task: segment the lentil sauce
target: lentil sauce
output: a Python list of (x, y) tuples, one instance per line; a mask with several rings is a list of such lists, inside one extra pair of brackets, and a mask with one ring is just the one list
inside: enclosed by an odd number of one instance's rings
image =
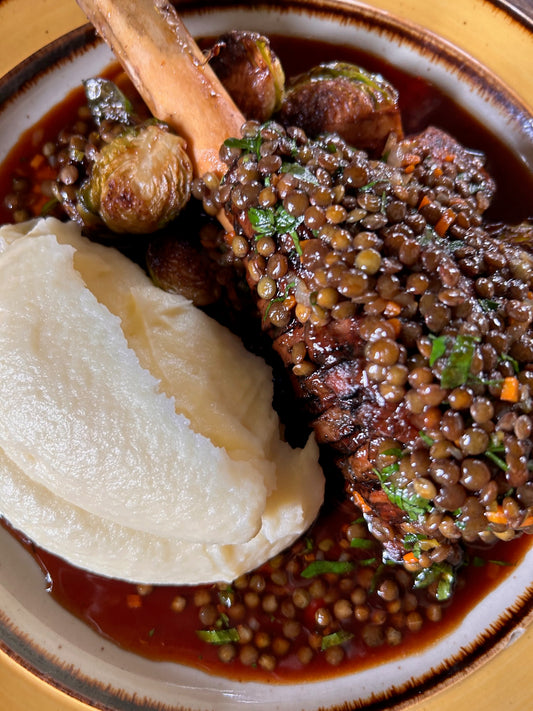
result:
[[(469, 565), (461, 569), (452, 601), (436, 602), (434, 588), (412, 589), (410, 575), (400, 567), (381, 565), (379, 546), (374, 542), (351, 504), (341, 499), (333, 484), (320, 519), (310, 531), (287, 552), (230, 584), (183, 587), (165, 586), (154, 588), (108, 579), (80, 570), (18, 536), (43, 569), (50, 593), (61, 605), (119, 646), (152, 659), (175, 661), (231, 678), (286, 681), (308, 680), (348, 672), (419, 650), (460, 623), (466, 613), (510, 572), (530, 545), (527, 536), (483, 550), (468, 550)], [(272, 46), (281, 58), (288, 76), (308, 69), (308, 57), (315, 63), (335, 59), (354, 62), (385, 75), (398, 88), (406, 133), (416, 132), (431, 122), (443, 127), (465, 144), (487, 153), (487, 168), (498, 184), (497, 197), (489, 211), (491, 219), (516, 223), (530, 216), (533, 180), (520, 161), (463, 110), (422, 78), (409, 76), (380, 59), (350, 49), (294, 38), (272, 37)], [(67, 125), (83, 133), (83, 91), (74, 91), (34, 127), (25, 133), (0, 168), (0, 194), (7, 197), (0, 206), (0, 221), (7, 222), (40, 214), (48, 203), (52, 214), (55, 208), (45, 187), (56, 175), (47, 164), (41, 151)], [(117, 81), (120, 75), (115, 67), (105, 75)]]

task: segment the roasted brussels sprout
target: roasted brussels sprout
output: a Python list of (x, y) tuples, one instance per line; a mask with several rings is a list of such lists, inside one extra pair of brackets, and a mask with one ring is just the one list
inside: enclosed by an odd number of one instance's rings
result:
[(403, 132), (396, 89), (379, 74), (374, 74), (353, 64), (340, 62), (322, 64), (295, 78), (286, 89), (281, 109), (280, 118), (285, 125), (298, 125), (309, 135), (315, 137), (323, 133), (337, 133), (354, 147), (368, 151), (374, 155), (380, 154), (390, 133), (394, 132), (398, 138), (403, 138)]
[(232, 31), (220, 37), (213, 48), (210, 62), (213, 69), (238, 107), (247, 119), (255, 119), (261, 122), (266, 121), (280, 107), (284, 89), (285, 77), (281, 63), (271, 48), (268, 38), (255, 32), (241, 31)]
[(189, 199), (192, 180), (192, 165), (185, 149), (185, 140), (171, 132), (165, 124), (151, 121), (139, 125), (128, 127), (96, 153), (87, 178), (79, 188), (77, 209), (84, 223), (92, 225), (100, 221), (110, 230), (116, 233), (130, 233), (141, 234), (154, 232), (176, 217)]
[(216, 277), (216, 266), (198, 242), (188, 239), (186, 235), (177, 236), (169, 233), (167, 229), (163, 234), (155, 236), (149, 243), (146, 256), (146, 262), (148, 271), (155, 284), (166, 291), (179, 294), (187, 298), (199, 307), (205, 307), (217, 301), (220, 296), (220, 287)]

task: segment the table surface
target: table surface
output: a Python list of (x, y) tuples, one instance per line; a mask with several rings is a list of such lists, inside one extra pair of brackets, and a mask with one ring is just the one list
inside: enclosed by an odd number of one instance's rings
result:
[[(533, 676), (530, 670), (530, 661), (533, 657), (533, 627), (529, 627), (520, 638), (481, 667), (450, 687), (434, 696), (414, 703), (410, 711), (493, 711), (527, 711), (533, 707)], [(30, 53), (62, 34), (84, 23), (85, 17), (73, 0), (0, 0), (0, 26), (3, 30), (0, 46), (0, 77)], [(5, 654), (0, 653), (0, 711), (88, 711), (88, 707), (48, 686), (18, 665)], [(458, 0), (433, 0), (422, 8), (417, 0), (374, 0), (371, 4), (384, 9), (391, 9), (424, 23), (435, 31), (453, 41), (457, 22), (467, 25), (467, 19), (462, 19), (461, 14), (468, 4)], [(529, 81), (533, 57), (533, 42), (528, 32), (513, 37), (514, 60), (504, 48), (493, 47), (490, 54), (482, 59), (505, 79), (513, 79), (515, 88), (521, 86), (519, 73)], [(533, 19), (533, 0), (516, 0), (512, 3), (503, 0), (496, 5), (512, 4)], [(474, 55), (483, 49), (473, 21), (471, 35), (465, 40)], [(533, 95), (529, 93), (521, 97), (533, 108)]]

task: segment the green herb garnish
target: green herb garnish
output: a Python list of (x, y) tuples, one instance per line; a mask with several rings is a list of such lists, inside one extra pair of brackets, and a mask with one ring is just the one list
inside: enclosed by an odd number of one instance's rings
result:
[(270, 208), (261, 208), (251, 207), (248, 211), (248, 215), (250, 222), (256, 233), (256, 240), (264, 236), (274, 236), (280, 234), (289, 234), (293, 241), (296, 251), (300, 257), (302, 254), (299, 238), (296, 231), (299, 226), (303, 221), (303, 216), (295, 217), (291, 215), (281, 204), (276, 209)]
[(452, 567), (446, 563), (435, 564), (428, 568), (424, 568), (415, 576), (414, 583), (414, 588), (425, 588), (437, 581), (437, 590), (436, 594), (437, 600), (442, 601), (448, 600), (451, 596), (455, 578)]
[(508, 470), (508, 466), (504, 459), (498, 456), (500, 454), (505, 453), (505, 448), (503, 444), (498, 439), (493, 436), (490, 443), (488, 447), (484, 452), (485, 456), (498, 466), (501, 470), (505, 472)]
[(447, 362), (441, 374), (441, 386), (445, 388), (452, 389), (465, 384), (470, 376), (470, 369), (475, 352), (475, 348), (480, 339), (473, 336), (460, 334), (454, 339), (451, 351), (448, 357)]
[(224, 145), (229, 148), (235, 148), (245, 152), (255, 154), (259, 160), (260, 156), (260, 150), (262, 143), (262, 138), (259, 132), (255, 135), (250, 137), (240, 138), (230, 137), (224, 141)]
[(504, 353), (499, 356), (499, 357), (501, 361), (507, 362), (511, 363), (512, 367), (516, 375), (520, 373), (520, 367), (518, 361), (514, 358), (508, 354)]
[(487, 299), (479, 299), (479, 303), (482, 309), (487, 312), (490, 311), (496, 311), (499, 307), (499, 303), (493, 299), (485, 298)]
[[(411, 520), (416, 520), (422, 515), (429, 511), (432, 507), (430, 500), (421, 497), (415, 493), (409, 494), (404, 487), (400, 486), (394, 482), (390, 481), (389, 474), (399, 469), (398, 463), (384, 467), (381, 471), (373, 469), (380, 482), (382, 488), (391, 502), (407, 513)], [(397, 468), (393, 469), (394, 465)]]
[(435, 442), (435, 440), (428, 435), (422, 429), (420, 432), (419, 430), (419, 435), (423, 442), (429, 447), (431, 447)]
[(448, 337), (446, 336), (435, 336), (431, 333), (429, 337), (432, 343), (432, 348), (429, 359), (429, 364), (431, 368), (436, 361), (440, 358), (445, 354), (447, 345)]
[(357, 538), (352, 538), (349, 545), (353, 548), (363, 549), (367, 550), (374, 547), (375, 544), (374, 541), (366, 538), (361, 538), (355, 537)]
[(303, 182), (315, 185), (319, 184), (317, 179), (313, 172), (309, 168), (298, 163), (283, 162), (280, 171), (282, 173), (288, 173), (298, 178)]
[(200, 630), (196, 632), (197, 635), (201, 640), (210, 644), (220, 645), (232, 642), (239, 642), (239, 632), (234, 628), (228, 628), (230, 629), (210, 630)]
[(324, 651), (331, 647), (340, 645), (349, 640), (353, 638), (354, 634), (346, 630), (341, 629), (339, 631), (326, 635), (322, 638), (321, 647), (321, 651)]
[(309, 578), (324, 574), (332, 573), (335, 574), (342, 574), (350, 572), (356, 567), (355, 563), (348, 561), (336, 561), (318, 560), (311, 563), (302, 571), (301, 575), (305, 578)]

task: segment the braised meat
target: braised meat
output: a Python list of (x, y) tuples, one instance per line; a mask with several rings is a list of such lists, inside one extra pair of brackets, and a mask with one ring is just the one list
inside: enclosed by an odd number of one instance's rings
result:
[(389, 557), (415, 570), (460, 563), (463, 542), (489, 543), (533, 530), (533, 478), (530, 467), (533, 360), (532, 319), (533, 257), (520, 246), (491, 235), (482, 222), (495, 185), (483, 167), (483, 157), (466, 149), (445, 133), (432, 127), (414, 137), (390, 144), (386, 161), (376, 161), (333, 135), (310, 141), (302, 131), (271, 123), (261, 126), (251, 122), (244, 126), (243, 139), (227, 140), (221, 155), (231, 168), (212, 199), (224, 206), (236, 229), (227, 238), (235, 255), (243, 262), (266, 331), (287, 367), (319, 441), (333, 450), (348, 490)]

